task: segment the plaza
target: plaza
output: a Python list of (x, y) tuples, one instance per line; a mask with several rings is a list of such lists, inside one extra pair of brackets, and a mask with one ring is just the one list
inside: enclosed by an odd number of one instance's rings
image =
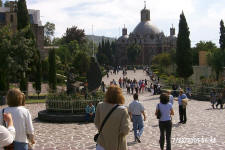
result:
[[(209, 150), (223, 150), (225, 146), (225, 121), (224, 119), (225, 111), (218, 109), (212, 109), (210, 103), (203, 101), (191, 100), (187, 107), (187, 124), (178, 124), (179, 120), (178, 107), (176, 100), (173, 107), (175, 112), (175, 114), (172, 120), (173, 124), (172, 131), (172, 150), (203, 150), (201, 149)], [(68, 123), (64, 124), (40, 122), (37, 118), (38, 112), (45, 109), (45, 104), (31, 104), (26, 106), (32, 114), (35, 131), (35, 135), (36, 143), (34, 149), (35, 150), (94, 150), (96, 144), (93, 140), (93, 136), (98, 132), (93, 123)], [(133, 133), (131, 130), (127, 137), (128, 147), (129, 150), (159, 150), (159, 132), (158, 121), (154, 115), (157, 103), (159, 102), (159, 96), (153, 96), (148, 92), (139, 95), (140, 102), (141, 101), (146, 109), (147, 119), (144, 123), (144, 132), (141, 138), (141, 143), (135, 143), (134, 140)], [(127, 77), (133, 79), (149, 79), (147, 75), (141, 70), (137, 70), (135, 74), (133, 71), (128, 71)], [(121, 70), (118, 75), (109, 75), (109, 78), (105, 77), (103, 79), (107, 86), (113, 78), (118, 82), (118, 79), (123, 76)], [(125, 89), (123, 91), (126, 100), (125, 107), (133, 100), (131, 95), (127, 95)], [(132, 125), (130, 122), (130, 129), (132, 129)]]

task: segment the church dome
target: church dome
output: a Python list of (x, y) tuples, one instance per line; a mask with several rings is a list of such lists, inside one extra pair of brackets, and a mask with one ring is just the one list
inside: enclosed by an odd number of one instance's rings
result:
[(139, 35), (154, 34), (152, 35), (159, 34), (160, 34), (160, 30), (155, 26), (150, 23), (150, 21), (143, 21), (139, 23), (135, 28), (133, 32), (133, 34)]

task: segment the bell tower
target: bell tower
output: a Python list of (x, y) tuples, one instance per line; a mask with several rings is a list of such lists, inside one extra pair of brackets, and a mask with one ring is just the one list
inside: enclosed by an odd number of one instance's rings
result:
[(175, 36), (175, 28), (173, 27), (173, 23), (172, 26), (170, 29), (170, 36)]
[(127, 29), (124, 24), (124, 28), (122, 30), (122, 36), (127, 35)]
[(150, 10), (148, 9), (146, 9), (146, 1), (144, 1), (144, 9), (141, 10), (141, 22), (150, 21)]

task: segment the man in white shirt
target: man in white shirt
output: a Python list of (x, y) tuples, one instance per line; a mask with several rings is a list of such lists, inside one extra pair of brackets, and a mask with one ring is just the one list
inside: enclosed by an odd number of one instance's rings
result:
[[(129, 111), (130, 118), (133, 123), (133, 125), (135, 141), (141, 142), (140, 139), (140, 138), (142, 134), (144, 129), (144, 125), (142, 115), (142, 113), (144, 117), (144, 121), (146, 120), (146, 116), (145, 114), (143, 105), (138, 101), (138, 94), (136, 93), (133, 95), (134, 101), (129, 104), (128, 113)], [(139, 129), (139, 133), (138, 131)]]
[(3, 117), (5, 122), (6, 122), (8, 126), (7, 127), (9, 128), (3, 127), (5, 126), (0, 125), (0, 150), (3, 150), (3, 147), (10, 145), (14, 140), (15, 136), (15, 129), (13, 125), (13, 122), (11, 114), (5, 114), (4, 112), (4, 117)]

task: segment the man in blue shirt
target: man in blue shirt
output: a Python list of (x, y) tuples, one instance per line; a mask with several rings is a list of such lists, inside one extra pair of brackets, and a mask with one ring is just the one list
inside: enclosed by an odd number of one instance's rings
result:
[(91, 103), (89, 103), (85, 109), (86, 115), (86, 120), (87, 122), (92, 121), (94, 120), (95, 114), (95, 106)]
[(179, 110), (180, 122), (178, 123), (182, 123), (185, 124), (187, 120), (186, 111), (186, 107), (183, 107), (182, 100), (186, 98), (187, 98), (186, 93), (185, 95), (183, 90), (180, 90), (180, 92), (178, 98)]

